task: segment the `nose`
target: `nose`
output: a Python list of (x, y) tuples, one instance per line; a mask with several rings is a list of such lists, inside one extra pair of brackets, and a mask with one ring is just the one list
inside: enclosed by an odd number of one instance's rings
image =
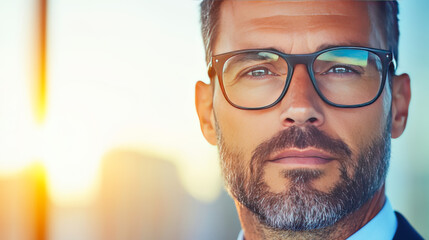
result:
[(281, 111), (280, 120), (285, 128), (294, 125), (298, 126), (311, 125), (318, 127), (324, 123), (324, 115), (321, 107), (323, 103), (316, 91), (312, 83), (305, 65), (300, 64), (296, 65), (286, 94), (280, 103)]

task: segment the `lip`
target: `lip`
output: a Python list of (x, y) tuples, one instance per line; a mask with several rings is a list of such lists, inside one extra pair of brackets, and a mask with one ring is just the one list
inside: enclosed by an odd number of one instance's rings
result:
[(323, 150), (311, 148), (304, 149), (287, 149), (282, 151), (269, 160), (269, 162), (284, 164), (312, 165), (325, 164), (335, 159), (332, 155)]

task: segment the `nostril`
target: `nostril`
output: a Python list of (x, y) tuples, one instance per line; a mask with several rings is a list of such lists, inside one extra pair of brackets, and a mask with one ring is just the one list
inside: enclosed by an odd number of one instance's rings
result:
[(313, 123), (317, 121), (317, 118), (313, 117), (312, 117), (307, 120), (311, 123)]
[(296, 121), (292, 120), (294, 119), (288, 118), (286, 120), (287, 123), (293, 123)]
[(283, 120), (283, 124), (286, 126), (298, 125), (303, 126), (307, 124), (316, 125), (322, 124), (321, 123), (321, 119), (317, 117), (307, 117), (309, 118), (304, 117), (301, 119), (302, 118), (298, 118), (288, 117)]

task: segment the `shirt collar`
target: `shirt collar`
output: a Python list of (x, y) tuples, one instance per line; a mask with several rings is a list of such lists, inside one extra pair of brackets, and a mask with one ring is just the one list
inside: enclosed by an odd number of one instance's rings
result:
[[(361, 239), (370, 240), (376, 240), (393, 239), (397, 228), (397, 220), (392, 207), (389, 200), (386, 198), (385, 204), (379, 213), (365, 225), (360, 229), (348, 238), (346, 240), (363, 240)], [(237, 240), (244, 240), (244, 233), (242, 229), (238, 236)]]
[(244, 240), (244, 234), (243, 230), (240, 230), (237, 240)]
[(348, 238), (346, 240), (358, 240), (365, 239), (370, 240), (375, 239), (373, 240), (384, 239), (393, 239), (397, 228), (397, 220), (392, 207), (389, 200), (386, 198), (385, 204), (379, 213), (365, 225), (360, 229)]

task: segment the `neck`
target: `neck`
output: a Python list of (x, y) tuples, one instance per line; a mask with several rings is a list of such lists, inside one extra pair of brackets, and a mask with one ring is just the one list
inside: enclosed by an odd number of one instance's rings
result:
[(256, 215), (240, 203), (236, 201), (236, 206), (242, 227), (245, 234), (245, 240), (255, 240), (270, 239), (274, 240), (287, 239), (345, 239), (360, 229), (379, 213), (385, 202), (385, 189), (384, 184), (374, 195), (371, 199), (360, 208), (354, 212), (338, 221), (338, 222), (331, 226), (326, 228), (304, 231), (298, 231), (278, 230), (270, 228), (260, 223)]

